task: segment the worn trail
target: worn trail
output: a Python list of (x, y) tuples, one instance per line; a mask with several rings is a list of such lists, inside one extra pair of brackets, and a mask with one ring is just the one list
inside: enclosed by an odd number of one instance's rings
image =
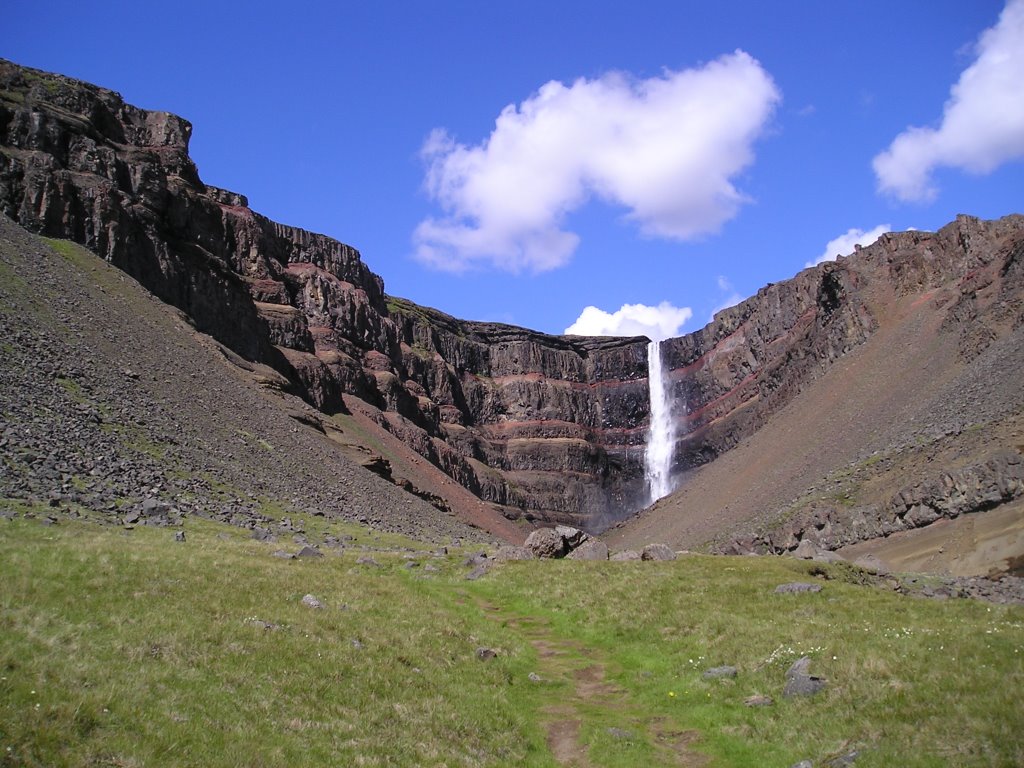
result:
[[(626, 690), (607, 680), (608, 663), (601, 652), (573, 639), (556, 636), (545, 621), (532, 617), (516, 615), (490, 602), (476, 600), (488, 618), (516, 631), (535, 649), (538, 660), (537, 674), (542, 682), (567, 682), (571, 693), (541, 710), (549, 749), (559, 765), (586, 768), (603, 764), (591, 755), (586, 736), (587, 731), (603, 725), (613, 738), (634, 743), (647, 743), (655, 750), (659, 765), (704, 766), (709, 765), (709, 757), (693, 750), (693, 746), (699, 739), (699, 731), (680, 729), (664, 717), (653, 717), (639, 709)], [(615, 714), (615, 726), (606, 725), (609, 714)]]

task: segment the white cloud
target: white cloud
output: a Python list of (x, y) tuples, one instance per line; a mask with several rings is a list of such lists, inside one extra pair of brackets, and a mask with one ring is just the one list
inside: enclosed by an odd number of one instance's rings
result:
[(941, 125), (937, 128), (911, 127), (897, 136), (888, 149), (875, 157), (873, 163), (880, 190), (906, 201), (930, 201), (938, 192), (931, 179), (932, 170), (941, 166), (959, 168), (978, 175), (988, 173), (1005, 162), (1024, 157), (1024, 0), (1009, 0), (996, 25), (983, 33), (977, 47), (978, 57), (961, 75), (944, 107)]
[(563, 332), (568, 335), (601, 336), (646, 336), (652, 340), (661, 340), (679, 335), (681, 326), (692, 317), (692, 311), (689, 307), (679, 308), (664, 300), (656, 306), (649, 306), (641, 304), (625, 304), (615, 313), (608, 313), (594, 306), (589, 306), (584, 309), (574, 323)]
[(427, 165), (425, 189), (445, 210), (445, 216), (422, 221), (413, 234), (418, 258), (435, 267), (456, 271), (483, 264), (510, 271), (544, 271), (564, 265), (576, 249), (580, 237), (562, 228), (565, 216), (595, 197), (623, 207), (645, 235), (682, 240), (717, 231), (747, 201), (732, 180), (754, 160), (753, 148), (781, 95), (759, 62), (739, 50), (700, 67), (639, 81), (621, 73), (611, 73), (592, 80), (582, 78), (569, 85), (552, 80), (520, 105), (509, 105), (502, 111), (490, 136), (476, 147), (458, 143), (442, 129), (434, 130), (421, 149)]
[(872, 229), (866, 230), (851, 228), (845, 233), (829, 241), (821, 254), (814, 260), (806, 263), (804, 267), (812, 267), (829, 260), (833, 260), (838, 256), (846, 256), (853, 253), (856, 245), (867, 246), (872, 244), (883, 234), (891, 231), (891, 224), (880, 224)]

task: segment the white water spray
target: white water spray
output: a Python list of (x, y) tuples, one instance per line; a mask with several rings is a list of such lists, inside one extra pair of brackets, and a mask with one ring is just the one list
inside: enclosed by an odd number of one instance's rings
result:
[(651, 504), (672, 492), (672, 484), (670, 475), (675, 443), (675, 427), (672, 411), (672, 397), (663, 370), (660, 348), (660, 341), (652, 341), (648, 347), (648, 373), (650, 404), (650, 420), (645, 451), (645, 477), (649, 491)]

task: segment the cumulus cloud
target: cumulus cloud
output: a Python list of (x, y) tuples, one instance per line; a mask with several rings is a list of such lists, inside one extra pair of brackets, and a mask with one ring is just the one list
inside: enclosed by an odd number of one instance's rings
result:
[(930, 177), (934, 169), (941, 166), (959, 168), (978, 175), (988, 173), (1005, 162), (1024, 157), (1024, 6), (1024, 0), (1009, 0), (996, 25), (983, 33), (977, 46), (977, 58), (961, 75), (944, 107), (942, 121), (938, 128), (911, 127), (897, 136), (888, 149), (875, 157), (873, 163), (880, 190), (905, 201), (930, 201), (938, 192)]
[(491, 266), (510, 271), (546, 271), (566, 264), (576, 249), (580, 237), (562, 228), (566, 215), (594, 197), (625, 208), (627, 216), (645, 235), (682, 240), (717, 231), (747, 201), (732, 180), (754, 160), (753, 144), (763, 130), (781, 96), (772, 79), (756, 60), (740, 50), (699, 67), (637, 81), (623, 73), (610, 73), (595, 79), (580, 78), (569, 86), (553, 80), (520, 104), (503, 109), (489, 138), (473, 147), (458, 142), (442, 129), (434, 130), (421, 150), (427, 166), (425, 190), (444, 210), (443, 217), (423, 220), (413, 234), (418, 258), (434, 267), (458, 271), (474, 266)]
[(814, 260), (806, 263), (804, 267), (813, 267), (826, 261), (833, 260), (838, 256), (846, 256), (853, 253), (856, 245), (867, 246), (874, 243), (882, 234), (891, 231), (891, 224), (880, 224), (869, 231), (856, 228), (851, 228), (841, 235), (829, 241), (821, 254)]
[(681, 326), (692, 317), (692, 311), (689, 307), (678, 308), (665, 300), (656, 306), (649, 306), (642, 304), (625, 304), (617, 312), (609, 313), (591, 305), (584, 309), (575, 322), (563, 332), (568, 335), (603, 336), (646, 336), (652, 340), (661, 340), (679, 335)]

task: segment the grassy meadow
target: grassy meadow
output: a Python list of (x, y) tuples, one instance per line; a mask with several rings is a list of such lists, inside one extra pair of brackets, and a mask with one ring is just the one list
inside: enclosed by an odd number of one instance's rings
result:
[[(358, 544), (318, 559), (284, 560), (271, 553), (299, 545), (251, 541), (243, 531), (195, 519), (186, 520), (187, 542), (175, 542), (173, 529), (103, 527), (94, 523), (0, 520), (0, 765), (7, 766), (558, 766), (706, 765), (711, 766), (790, 766), (804, 758), (825, 766), (827, 760), (857, 750), (856, 766), (1024, 766), (1024, 609), (967, 601), (929, 601), (859, 584), (852, 568), (830, 568), (830, 579), (811, 576), (808, 564), (785, 559), (687, 556), (671, 563), (515, 562), (495, 566), (478, 581), (465, 581), (464, 551), (442, 556), (363, 533)], [(828, 679), (826, 691), (809, 698), (783, 698), (786, 669), (801, 655), (811, 656), (811, 673)], [(823, 587), (817, 594), (775, 595), (778, 583), (818, 578)], [(704, 679), (707, 667), (737, 666), (736, 678)], [(743, 701), (757, 693), (774, 699), (770, 706), (748, 707)], [(322, 601), (323, 609), (302, 604), (306, 593)], [(479, 658), (482, 647), (494, 650), (495, 658)], [(367, 554), (380, 565), (357, 564)]]

